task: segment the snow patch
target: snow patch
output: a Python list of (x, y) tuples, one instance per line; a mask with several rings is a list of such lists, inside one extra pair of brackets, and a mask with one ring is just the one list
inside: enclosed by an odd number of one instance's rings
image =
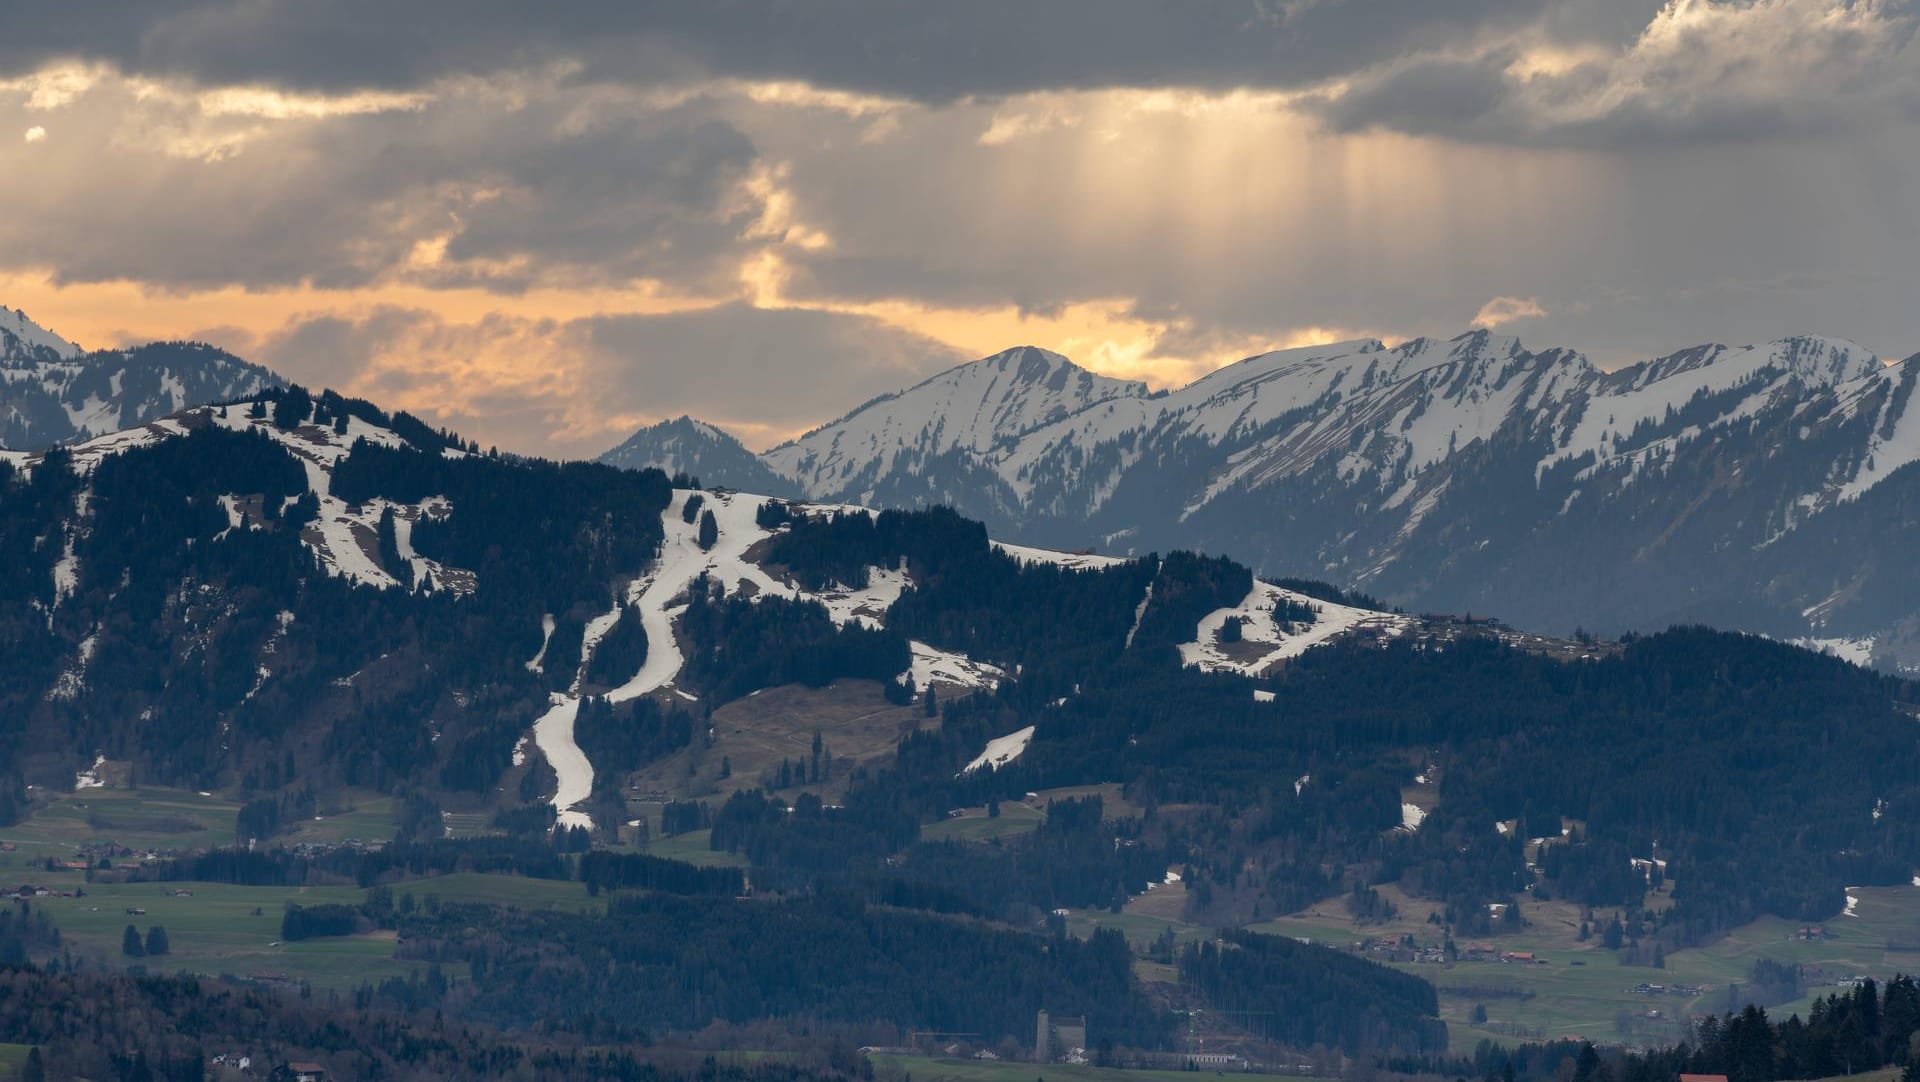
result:
[(1871, 665), (1876, 639), (1872, 636), (1850, 638), (1822, 638), (1806, 637), (1787, 640), (1791, 645), (1836, 657), (1860, 667), (1867, 667)]
[(74, 787), (75, 791), (105, 787), (105, 782), (99, 775), (100, 768), (104, 766), (107, 760), (104, 754), (98, 754), (95, 761), (90, 768), (77, 772)]
[[(1324, 644), (1363, 627), (1394, 634), (1408, 626), (1407, 617), (1354, 608), (1321, 601), (1257, 580), (1247, 597), (1235, 608), (1215, 610), (1199, 622), (1196, 640), (1178, 646), (1184, 665), (1210, 672), (1228, 672), (1257, 677), (1282, 660), (1296, 657), (1313, 647)], [(1242, 642), (1268, 647), (1250, 660), (1232, 658), (1219, 637), (1229, 618), (1240, 617)], [(1312, 624), (1287, 626), (1275, 616), (1281, 602), (1310, 605), (1317, 611)]]
[(543, 673), (544, 658), (551, 641), (551, 637), (556, 627), (556, 620), (552, 613), (543, 614), (541, 622), (543, 634), (541, 646), (534, 657), (523, 665), (528, 672)]
[(909, 641), (913, 661), (907, 677), (915, 691), (922, 694), (935, 682), (971, 689), (992, 690), (1005, 676), (1004, 671), (992, 665), (976, 661), (958, 653), (945, 651), (916, 640)]
[(977, 756), (961, 771), (962, 776), (989, 767), (996, 769), (1018, 759), (1028, 747), (1035, 730), (1035, 726), (1028, 726), (1011, 733), (991, 740), (983, 751)]
[(1417, 830), (1424, 820), (1427, 814), (1425, 810), (1413, 804), (1403, 802), (1401, 809), (1401, 828), (1411, 831)]

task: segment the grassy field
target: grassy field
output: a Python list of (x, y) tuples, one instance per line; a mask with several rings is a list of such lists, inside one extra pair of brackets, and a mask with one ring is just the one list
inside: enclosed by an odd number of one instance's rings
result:
[(447, 904), (481, 904), (562, 911), (605, 910), (605, 899), (590, 898), (581, 882), (567, 880), (545, 880), (503, 875), (471, 873), (455, 873), (394, 884), (392, 889), (396, 898), (410, 892), (423, 903), (430, 897)]
[[(1453, 966), (1400, 965), (1435, 984), (1456, 1050), (1471, 1048), (1479, 1039), (1514, 1040), (1574, 1035), (1607, 1041), (1679, 1039), (1690, 1015), (1725, 1011), (1729, 984), (1746, 983), (1756, 960), (1764, 959), (1821, 967), (1832, 980), (1860, 974), (1882, 979), (1920, 969), (1920, 889), (1909, 887), (1859, 888), (1854, 914), (1824, 922), (1825, 936), (1808, 941), (1797, 937), (1798, 923), (1770, 917), (1759, 919), (1703, 947), (1675, 951), (1665, 957), (1663, 969), (1620, 965), (1618, 955), (1600, 948), (1597, 937), (1583, 944), (1568, 929), (1578, 921), (1572, 906), (1537, 905), (1526, 910), (1530, 927), (1484, 940), (1500, 951), (1530, 951), (1545, 964), (1460, 963)], [(1358, 928), (1333, 904), (1323, 904), (1307, 914), (1260, 923), (1255, 930), (1341, 947), (1371, 936), (1409, 931), (1424, 943), (1437, 939), (1437, 929), (1425, 923), (1426, 905), (1395, 899), (1402, 911), (1397, 921)], [(1695, 997), (1638, 994), (1632, 990), (1642, 984), (1712, 986), (1709, 992)], [(1813, 999), (1836, 991), (1832, 985), (1812, 988), (1802, 1001), (1768, 1008), (1771, 1015), (1805, 1014)], [(1483, 1027), (1469, 1022), (1474, 1005), (1484, 1005), (1489, 1021)]]
[(1019, 836), (1035, 831), (1045, 819), (1045, 812), (1025, 803), (1001, 803), (999, 817), (990, 817), (985, 805), (964, 809), (961, 816), (946, 819), (922, 828), (921, 839), (927, 841), (966, 841), (983, 842), (999, 838)]
[(776, 778), (781, 761), (803, 765), (811, 759), (813, 739), (817, 733), (834, 760), (831, 780), (812, 785), (794, 785), (780, 792), (788, 801), (808, 790), (830, 803), (843, 797), (846, 782), (856, 765), (877, 766), (891, 761), (900, 738), (916, 729), (936, 724), (919, 706), (901, 707), (886, 701), (880, 682), (844, 679), (819, 689), (795, 685), (772, 688), (730, 702), (713, 711), (711, 742), (700, 741), (629, 776), (630, 788), (636, 792), (669, 794), (677, 798), (706, 800), (715, 808), (734, 792)]
[(724, 866), (745, 867), (748, 863), (742, 855), (709, 849), (711, 830), (701, 830), (670, 836), (662, 836), (656, 833), (643, 851), (654, 856), (704, 866)]
[[(155, 971), (185, 971), (211, 975), (277, 972), (305, 978), (322, 987), (351, 988), (362, 981), (409, 973), (411, 965), (393, 961), (392, 938), (350, 937), (281, 943), (281, 919), (287, 904), (360, 903), (365, 892), (355, 887), (248, 887), (217, 884), (172, 884), (140, 883), (87, 885), (85, 898), (42, 898), (35, 903), (56, 922), (65, 944), (82, 954), (100, 956), (114, 965), (140, 963)], [(171, 952), (158, 958), (130, 959), (121, 953), (122, 935), (130, 923), (144, 936), (153, 925), (166, 928)], [(174, 888), (191, 890), (191, 897), (174, 897)], [(129, 915), (129, 908), (145, 909), (144, 915)]]
[[(366, 891), (356, 887), (253, 887), (200, 883), (82, 884), (77, 873), (37, 878), (58, 890), (85, 889), (85, 898), (39, 898), (35, 903), (55, 921), (66, 944), (81, 954), (101, 957), (111, 965), (144, 964), (149, 970), (244, 976), (256, 972), (283, 973), (322, 988), (350, 989), (364, 982), (405, 975), (423, 966), (395, 960), (392, 933), (281, 942), (281, 920), (287, 904), (362, 903)], [(395, 897), (411, 893), (418, 902), (469, 903), (575, 911), (604, 909), (604, 900), (591, 899), (579, 882), (538, 880), (512, 876), (459, 873), (392, 884)], [(144, 936), (153, 925), (165, 927), (171, 952), (159, 958), (131, 959), (121, 954), (122, 936), (130, 923)], [(190, 890), (191, 897), (175, 897), (174, 889)], [(142, 915), (129, 915), (128, 908), (145, 909)]]
[(60, 795), (25, 822), (0, 829), (0, 841), (13, 842), (25, 853), (67, 856), (70, 850), (86, 844), (111, 842), (131, 848), (209, 848), (232, 845), (238, 804), (220, 797), (173, 789), (92, 789)]
[(897, 1055), (875, 1055), (870, 1058), (876, 1069), (899, 1074), (910, 1074), (918, 1082), (1034, 1082), (1038, 1079), (1048, 1082), (1192, 1082), (1204, 1072), (1161, 1070), (1127, 1070), (1063, 1064), (1040, 1064), (1000, 1061), (985, 1061)]
[(291, 824), (274, 840), (275, 844), (290, 845), (301, 843), (322, 844), (339, 844), (353, 840), (364, 841), (384, 841), (394, 837), (397, 825), (396, 816), (398, 802), (393, 796), (375, 793), (349, 793), (342, 808), (330, 809), (324, 814), (311, 819)]
[(10, 1080), (18, 1078), (32, 1046), (26, 1045), (0, 1043), (0, 1080)]

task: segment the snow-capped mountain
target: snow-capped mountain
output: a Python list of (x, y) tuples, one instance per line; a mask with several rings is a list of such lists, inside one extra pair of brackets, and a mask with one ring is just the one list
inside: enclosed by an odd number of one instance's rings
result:
[[(1167, 394), (1090, 375), (1055, 355), (1021, 350), (962, 366), (901, 394), (884, 397), (760, 459), (813, 499), (899, 506), (949, 502), (1009, 538), (1130, 554), (1185, 546), (1248, 554), (1267, 573), (1298, 573), (1356, 585), (1386, 600), (1420, 609), (1494, 611), (1523, 624), (1558, 630), (1647, 628), (1698, 619), (1786, 636), (1849, 641), (1851, 649), (1920, 662), (1920, 580), (1904, 571), (1902, 507), (1919, 489), (1920, 419), (1910, 407), (1920, 361), (1891, 364), (1836, 338), (1795, 337), (1755, 346), (1704, 345), (1606, 373), (1572, 350), (1529, 351), (1516, 339), (1478, 331), (1447, 340), (1420, 338), (1390, 348), (1370, 339), (1248, 357)], [(1832, 552), (1844, 533), (1850, 555)]]
[(777, 474), (728, 432), (684, 416), (641, 428), (620, 445), (599, 457), (600, 462), (628, 469), (657, 468), (671, 476), (685, 476), (709, 486), (719, 486), (784, 498), (799, 496), (798, 485)]
[(28, 319), (23, 312), (0, 307), (0, 447), (31, 451), (138, 426), (192, 406), (236, 398), (283, 385), (283, 380), (269, 371), (206, 344), (177, 342), (155, 343), (132, 348), (88, 352)]
[(761, 456), (774, 472), (793, 481), (807, 494), (832, 493), (851, 502), (901, 503), (907, 496), (937, 503), (991, 481), (971, 476), (971, 466), (990, 461), (1021, 435), (1111, 400), (1146, 397), (1146, 384), (1103, 377), (1080, 368), (1061, 355), (1031, 347), (1019, 347), (952, 369), (901, 392), (876, 398), (836, 421)]

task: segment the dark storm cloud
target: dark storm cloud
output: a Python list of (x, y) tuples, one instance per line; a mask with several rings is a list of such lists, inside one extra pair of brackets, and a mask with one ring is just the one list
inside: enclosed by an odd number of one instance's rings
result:
[(1415, 134), (1467, 132), (1506, 100), (1510, 91), (1504, 69), (1513, 61), (1508, 54), (1466, 60), (1424, 59), (1392, 69), (1363, 81), (1324, 107), (1323, 116), (1336, 130), (1349, 131), (1383, 128)]
[[(121, 81), (109, 80), (56, 112), (31, 114), (55, 134), (33, 152), (33, 168), (0, 176), (0, 192), (14, 212), (0, 219), (0, 248), (14, 265), (50, 265), (63, 282), (131, 278), (177, 290), (239, 283), (254, 289), (305, 283), (327, 288), (353, 288), (383, 280), (402, 268), (417, 283), (518, 290), (538, 279), (597, 283), (668, 277), (691, 289), (734, 276), (755, 208), (738, 195), (758, 156), (750, 139), (699, 101), (656, 108), (534, 81), (520, 88), (469, 86), (410, 108), (263, 123), (251, 117), (211, 115), (195, 100), (148, 97)], [(443, 260), (416, 262), (417, 245), (445, 243)]]
[(130, 72), (185, 77), (207, 84), (262, 83), (306, 89), (414, 88), (441, 77), (578, 60), (592, 77), (635, 84), (675, 80), (698, 69), (712, 75), (782, 79), (928, 101), (1039, 90), (1122, 86), (1295, 87), (1344, 73), (1413, 48), (1434, 48), (1539, 16), (1549, 0), (1231, 0), (1176, 5), (1159, 0), (973, 0), (965, 3), (902, 3), (895, 0), (726, 0), (536, 4), (513, 0), (430, 0), (397, 4), (382, 0), (231, 0), (77, 3), (68, 0), (16, 0), (7, 33), (0, 36), (0, 69), (28, 70), (51, 58), (81, 57), (111, 62)]

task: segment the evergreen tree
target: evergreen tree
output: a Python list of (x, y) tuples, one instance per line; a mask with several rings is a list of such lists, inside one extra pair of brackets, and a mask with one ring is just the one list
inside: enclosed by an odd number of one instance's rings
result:
[(145, 949), (148, 956), (162, 956), (169, 953), (170, 947), (168, 936), (163, 926), (155, 925), (148, 930), (145, 941)]
[(701, 513), (697, 539), (699, 546), (704, 550), (710, 550), (717, 541), (719, 534), (717, 521), (713, 513), (710, 509)]
[(146, 953), (141, 935), (133, 925), (129, 924), (124, 930), (122, 948), (124, 954), (130, 957), (144, 957)]

